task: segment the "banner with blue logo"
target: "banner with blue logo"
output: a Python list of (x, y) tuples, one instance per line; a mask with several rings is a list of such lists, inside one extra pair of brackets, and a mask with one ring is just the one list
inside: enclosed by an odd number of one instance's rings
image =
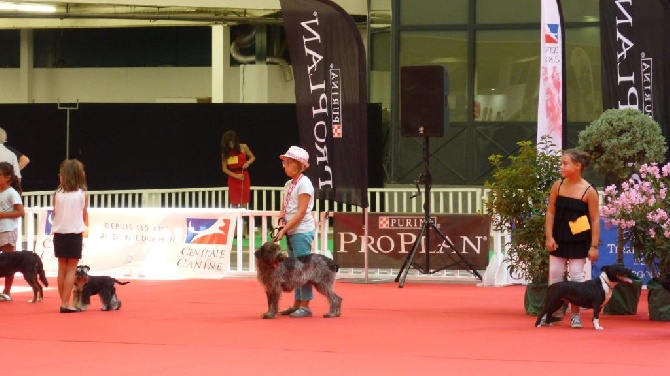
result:
[[(599, 247), (599, 260), (592, 264), (592, 268), (591, 273), (593, 279), (600, 275), (600, 270), (603, 265), (617, 264), (617, 227), (607, 227), (601, 218), (600, 229), (601, 227), (600, 237), (601, 243)], [(639, 277), (644, 285), (652, 278), (651, 274), (643, 263), (636, 260), (633, 254), (632, 248), (628, 247), (624, 247), (625, 251), (624, 256), (624, 265)]]
[(565, 86), (564, 73), (565, 69), (563, 24), (560, 0), (541, 0), (541, 30), (540, 73), (537, 126), (537, 138), (538, 144), (543, 136), (549, 136), (558, 149), (562, 149), (567, 131), (566, 121), (567, 117), (567, 109), (565, 105)]
[[(84, 239), (83, 254), (80, 263), (91, 267), (91, 275), (107, 275), (161, 279), (202, 278), (221, 278), (229, 268), (232, 243), (239, 214), (233, 209), (106, 209), (90, 208), (89, 213), (89, 227)], [(45, 209), (44, 215), (40, 215), (39, 232), (35, 252), (41, 255), (46, 272), (55, 272), (58, 268), (58, 262), (54, 255), (51, 230), (53, 211)]]

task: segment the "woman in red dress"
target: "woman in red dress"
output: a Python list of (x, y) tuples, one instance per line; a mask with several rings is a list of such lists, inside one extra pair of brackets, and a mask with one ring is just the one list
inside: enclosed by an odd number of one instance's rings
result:
[(248, 167), (255, 161), (255, 157), (246, 144), (240, 144), (238, 137), (234, 131), (228, 131), (223, 134), (221, 142), (221, 155), (222, 171), (228, 176), (229, 198), (230, 207), (246, 208), (248, 204), (250, 196), (250, 180), (248, 171)]

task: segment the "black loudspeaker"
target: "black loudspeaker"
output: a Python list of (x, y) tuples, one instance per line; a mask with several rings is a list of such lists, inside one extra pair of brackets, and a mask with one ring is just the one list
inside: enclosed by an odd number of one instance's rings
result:
[(402, 137), (442, 137), (449, 123), (448, 88), (448, 74), (446, 68), (439, 65), (433, 66), (407, 66), (401, 67), (401, 133)]

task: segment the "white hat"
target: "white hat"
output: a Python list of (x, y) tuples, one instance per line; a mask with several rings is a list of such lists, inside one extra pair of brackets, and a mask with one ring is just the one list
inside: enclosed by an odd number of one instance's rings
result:
[(288, 158), (295, 160), (299, 162), (304, 165), (305, 169), (309, 167), (309, 156), (307, 151), (302, 148), (295, 146), (291, 146), (285, 154), (280, 155), (280, 159), (284, 160)]

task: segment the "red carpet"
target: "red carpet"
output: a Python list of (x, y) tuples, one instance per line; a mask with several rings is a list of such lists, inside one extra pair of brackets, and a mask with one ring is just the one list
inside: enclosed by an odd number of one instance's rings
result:
[[(120, 311), (102, 312), (96, 296), (87, 312), (60, 315), (56, 289), (47, 289), (44, 303), (27, 304), (32, 292), (13, 292), (14, 302), (0, 302), (0, 341), (4, 374), (17, 375), (71, 375), (75, 374), (114, 375), (265, 375), (269, 374), (370, 375), (442, 374), (453, 375), (530, 375), (601, 374), (607, 370), (621, 374), (655, 374), (670, 371), (670, 323), (648, 321), (645, 289), (637, 316), (602, 316), (603, 331), (594, 331), (590, 323), (591, 311), (583, 311), (584, 330), (570, 329), (566, 321), (549, 328), (534, 328), (534, 318), (523, 314), (523, 286), (481, 288), (471, 285), (407, 282), (401, 290), (394, 282), (370, 284), (337, 281), (336, 290), (344, 299), (342, 318), (322, 319), (327, 307), (324, 298), (318, 295), (312, 305), (315, 317), (299, 319), (280, 317), (273, 320), (259, 319), (265, 308), (265, 296), (258, 282), (252, 279), (228, 279), (224, 280), (132, 281), (129, 285), (117, 287), (123, 305)], [(291, 303), (292, 295), (284, 294), (282, 308)], [(17, 275), (16, 286), (26, 286), (21, 277)]]

